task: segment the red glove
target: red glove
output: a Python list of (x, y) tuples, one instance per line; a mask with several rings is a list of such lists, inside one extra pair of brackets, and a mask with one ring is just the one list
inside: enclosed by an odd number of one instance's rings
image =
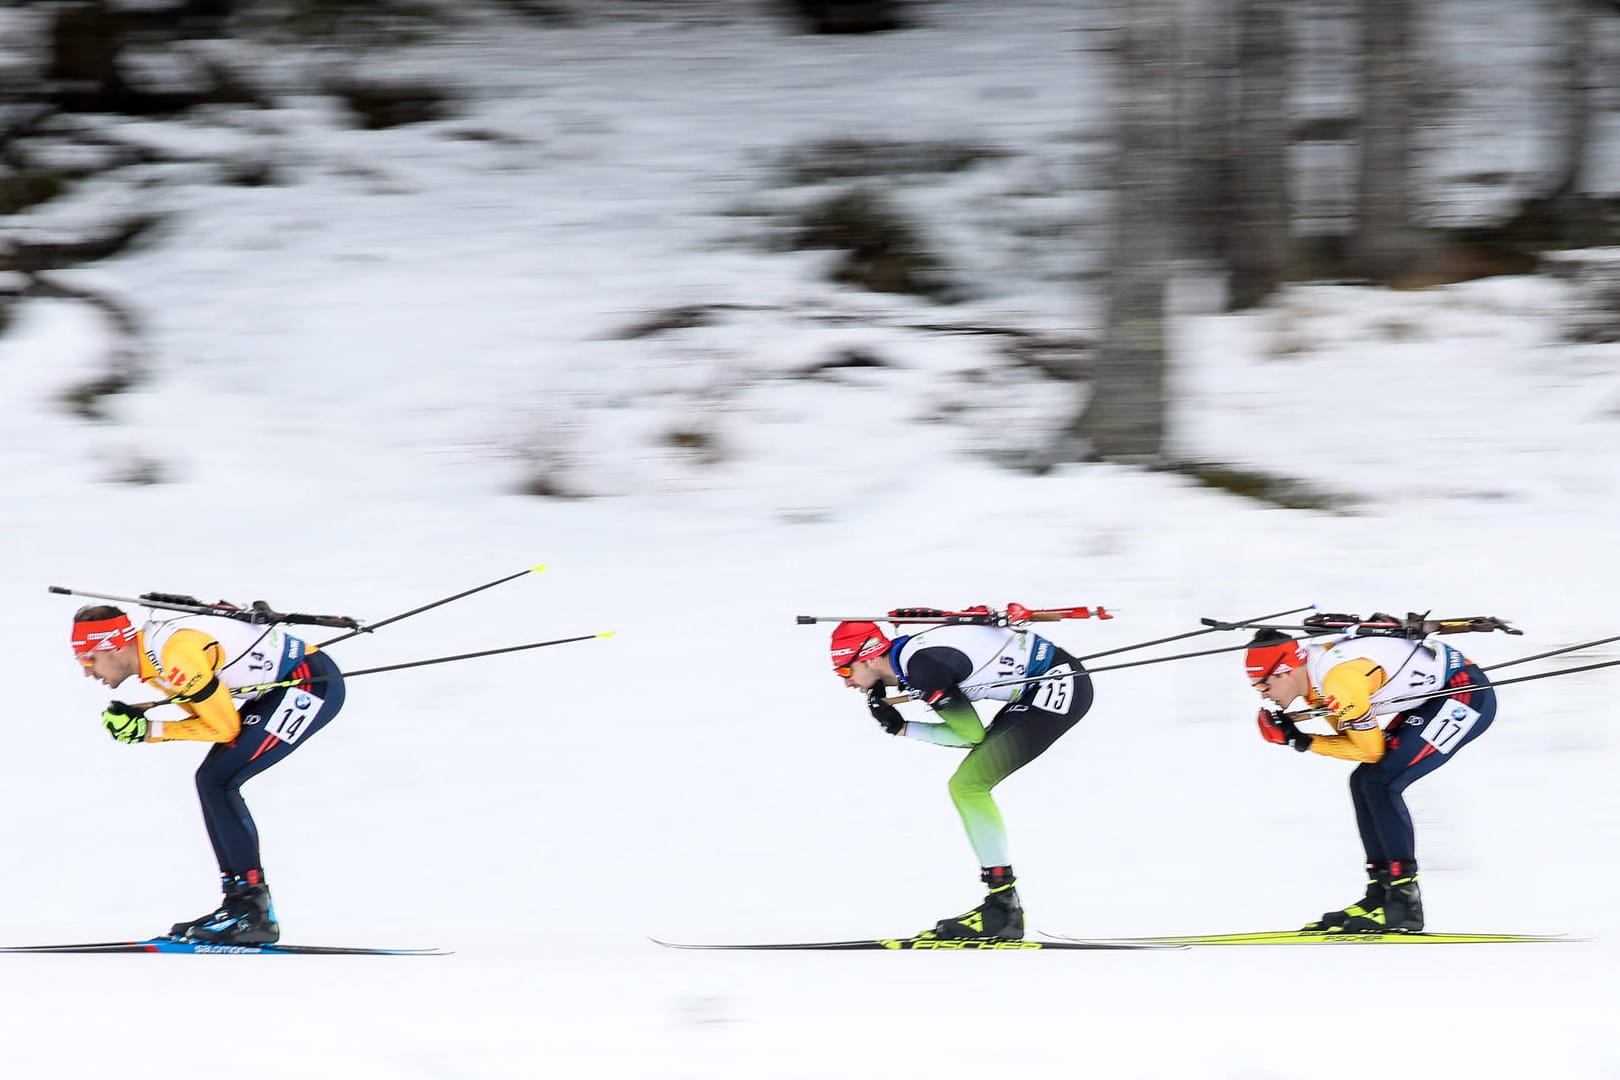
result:
[(1261, 736), (1268, 742), (1281, 745), (1288, 745), (1300, 752), (1305, 752), (1310, 748), (1312, 736), (1300, 731), (1292, 719), (1285, 714), (1262, 707), (1258, 712), (1257, 721)]

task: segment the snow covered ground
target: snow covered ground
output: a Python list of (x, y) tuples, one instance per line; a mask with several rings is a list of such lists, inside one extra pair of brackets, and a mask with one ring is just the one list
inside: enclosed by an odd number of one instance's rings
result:
[[(1620, 350), (1559, 342), (1566, 285), (1510, 278), (1406, 294), (1311, 286), (1241, 318), (1190, 313), (1178, 325), (1176, 442), (1183, 455), (1278, 471), (1343, 497), (1338, 513), (1270, 509), (1165, 475), (1078, 465), (1038, 478), (993, 468), (982, 452), (1035, 440), (1067, 417), (1069, 393), (1003, 357), (983, 336), (916, 329), (950, 322), (1078, 333), (1073, 265), (1041, 237), (1098, 209), (1066, 179), (1096, 152), (1098, 70), (1072, 3), (955, 0), (909, 33), (824, 41), (739, 14), (717, 35), (645, 20), (489, 36), (475, 23), (447, 57), (468, 93), (455, 120), (387, 131), (355, 132), (318, 99), (290, 97), (275, 111), (118, 128), (188, 160), (116, 177), (52, 215), (129, 208), (167, 215), (156, 244), (68, 276), (139, 311), (152, 346), (141, 381), (96, 423), (69, 416), (58, 396), (107, 370), (110, 329), (96, 308), (63, 298), (28, 301), (0, 345), (1, 636), (19, 679), (0, 776), (8, 873), (0, 921), (14, 944), (149, 935), (212, 901), (213, 870), (189, 783), (197, 747), (114, 745), (96, 723), (106, 695), (74, 669), (62, 586), (127, 595), (156, 588), (377, 619), (540, 562), (548, 570), (333, 649), (352, 668), (611, 629), (612, 639), (355, 680), (338, 722), (250, 787), (287, 941), (446, 946), (455, 956), (423, 960), (0, 958), (0, 1070), (32, 1078), (234, 1076), (788, 1078), (985, 1075), (1219, 1078), (1365, 1077), (1369, 1070), (1485, 1077), (1617, 1077), (1620, 807), (1613, 669), (1504, 688), (1499, 724), (1455, 763), (1411, 790), (1432, 927), (1569, 933), (1590, 941), (1542, 946), (928, 956), (685, 953), (648, 943), (906, 934), (977, 902), (976, 867), (943, 788), (957, 754), (883, 736), (827, 669), (824, 629), (795, 626), (794, 614), (862, 614), (904, 604), (1108, 604), (1117, 620), (1066, 624), (1052, 636), (1082, 654), (1292, 606), (1504, 616), (1526, 632), (1466, 641), (1485, 665), (1616, 633)], [(1262, 744), (1238, 661), (1218, 656), (1101, 674), (1092, 715), (999, 794), (1033, 927), (1089, 935), (1286, 928), (1357, 893), (1360, 862), (1341, 765)], [(900, 195), (933, 217), (972, 298), (947, 310), (824, 284), (825, 253), (767, 253), (761, 209), (803, 201), (768, 164), (807, 140), (851, 137), (968, 140), (1009, 154), (964, 173), (907, 180)], [(627, 338), (649, 316), (691, 304), (721, 306), (708, 325)], [(275, 185), (222, 185), (219, 162), (275, 161)], [(538, 459), (582, 499), (523, 496)], [(883, 357), (886, 367), (820, 367), (849, 349)], [(1612, 644), (1569, 657), (1570, 664), (1617, 658)]]

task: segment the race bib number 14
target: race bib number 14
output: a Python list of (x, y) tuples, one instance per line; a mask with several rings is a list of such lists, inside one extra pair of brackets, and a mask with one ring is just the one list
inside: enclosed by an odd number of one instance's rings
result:
[(286, 743), (295, 743), (307, 730), (311, 722), (324, 703), (324, 699), (310, 692), (295, 690), (285, 696), (272, 717), (268, 718), (266, 728), (269, 734)]

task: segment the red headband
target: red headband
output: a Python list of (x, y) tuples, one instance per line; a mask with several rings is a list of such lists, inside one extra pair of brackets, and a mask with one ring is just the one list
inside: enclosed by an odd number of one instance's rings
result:
[(83, 658), (94, 652), (115, 650), (134, 641), (137, 633), (126, 614), (120, 614), (109, 619), (90, 621), (77, 621), (73, 624), (72, 637), (72, 647), (76, 656)]
[(1292, 671), (1306, 663), (1306, 653), (1298, 641), (1286, 639), (1273, 642), (1266, 642), (1248, 649), (1246, 653), (1246, 671), (1251, 682), (1257, 682)]

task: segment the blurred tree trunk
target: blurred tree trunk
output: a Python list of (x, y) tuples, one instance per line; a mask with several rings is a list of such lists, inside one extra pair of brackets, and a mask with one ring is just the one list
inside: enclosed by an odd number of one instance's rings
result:
[(1593, 97), (1598, 87), (1594, 59), (1594, 40), (1597, 30), (1597, 10), (1594, 0), (1556, 0), (1558, 77), (1555, 82), (1551, 121), (1557, 140), (1553, 148), (1552, 181), (1544, 205), (1547, 240), (1555, 244), (1578, 245), (1596, 223), (1596, 209), (1585, 188), (1593, 124)]
[(1289, 261), (1291, 211), (1288, 180), (1291, 127), (1287, 96), (1291, 49), (1284, 0), (1239, 0), (1237, 12), (1237, 98), (1231, 162), (1228, 170), (1230, 207), (1227, 264), (1229, 272), (1229, 308), (1236, 311), (1257, 305), (1278, 288), (1286, 278)]
[(786, 0), (786, 4), (812, 32), (828, 34), (878, 32), (899, 29), (902, 25), (901, 0)]
[(62, 4), (52, 12), (50, 59), (46, 74), (54, 90), (53, 97), (62, 107), (71, 110), (120, 112), (132, 95), (122, 75), (119, 62), (124, 46), (125, 19), (96, 0), (92, 2)]
[(1353, 274), (1377, 282), (1391, 282), (1411, 270), (1426, 252), (1426, 239), (1415, 219), (1413, 190), (1415, 181), (1412, 131), (1415, 117), (1414, 88), (1422, 51), (1417, 38), (1417, 0), (1361, 0), (1360, 117), (1359, 159), (1355, 218), (1347, 256)]
[(1182, 70), (1178, 78), (1179, 111), (1182, 118), (1179, 135), (1180, 186), (1177, 216), (1180, 228), (1174, 245), (1178, 253), (1201, 262), (1226, 265), (1230, 242), (1229, 209), (1231, 182), (1232, 147), (1236, 142), (1235, 62), (1236, 51), (1232, 41), (1232, 0), (1204, 0), (1186, 11), (1185, 35), (1182, 44)]
[(1105, 333), (1093, 369), (1089, 399), (1066, 433), (1069, 440), (1085, 444), (1091, 457), (1125, 461), (1157, 461), (1162, 455), (1166, 436), (1167, 292), (1171, 276), (1171, 243), (1178, 173), (1176, 87), (1179, 0), (1130, 0), (1121, 12), (1114, 107), (1116, 130), (1113, 223)]

